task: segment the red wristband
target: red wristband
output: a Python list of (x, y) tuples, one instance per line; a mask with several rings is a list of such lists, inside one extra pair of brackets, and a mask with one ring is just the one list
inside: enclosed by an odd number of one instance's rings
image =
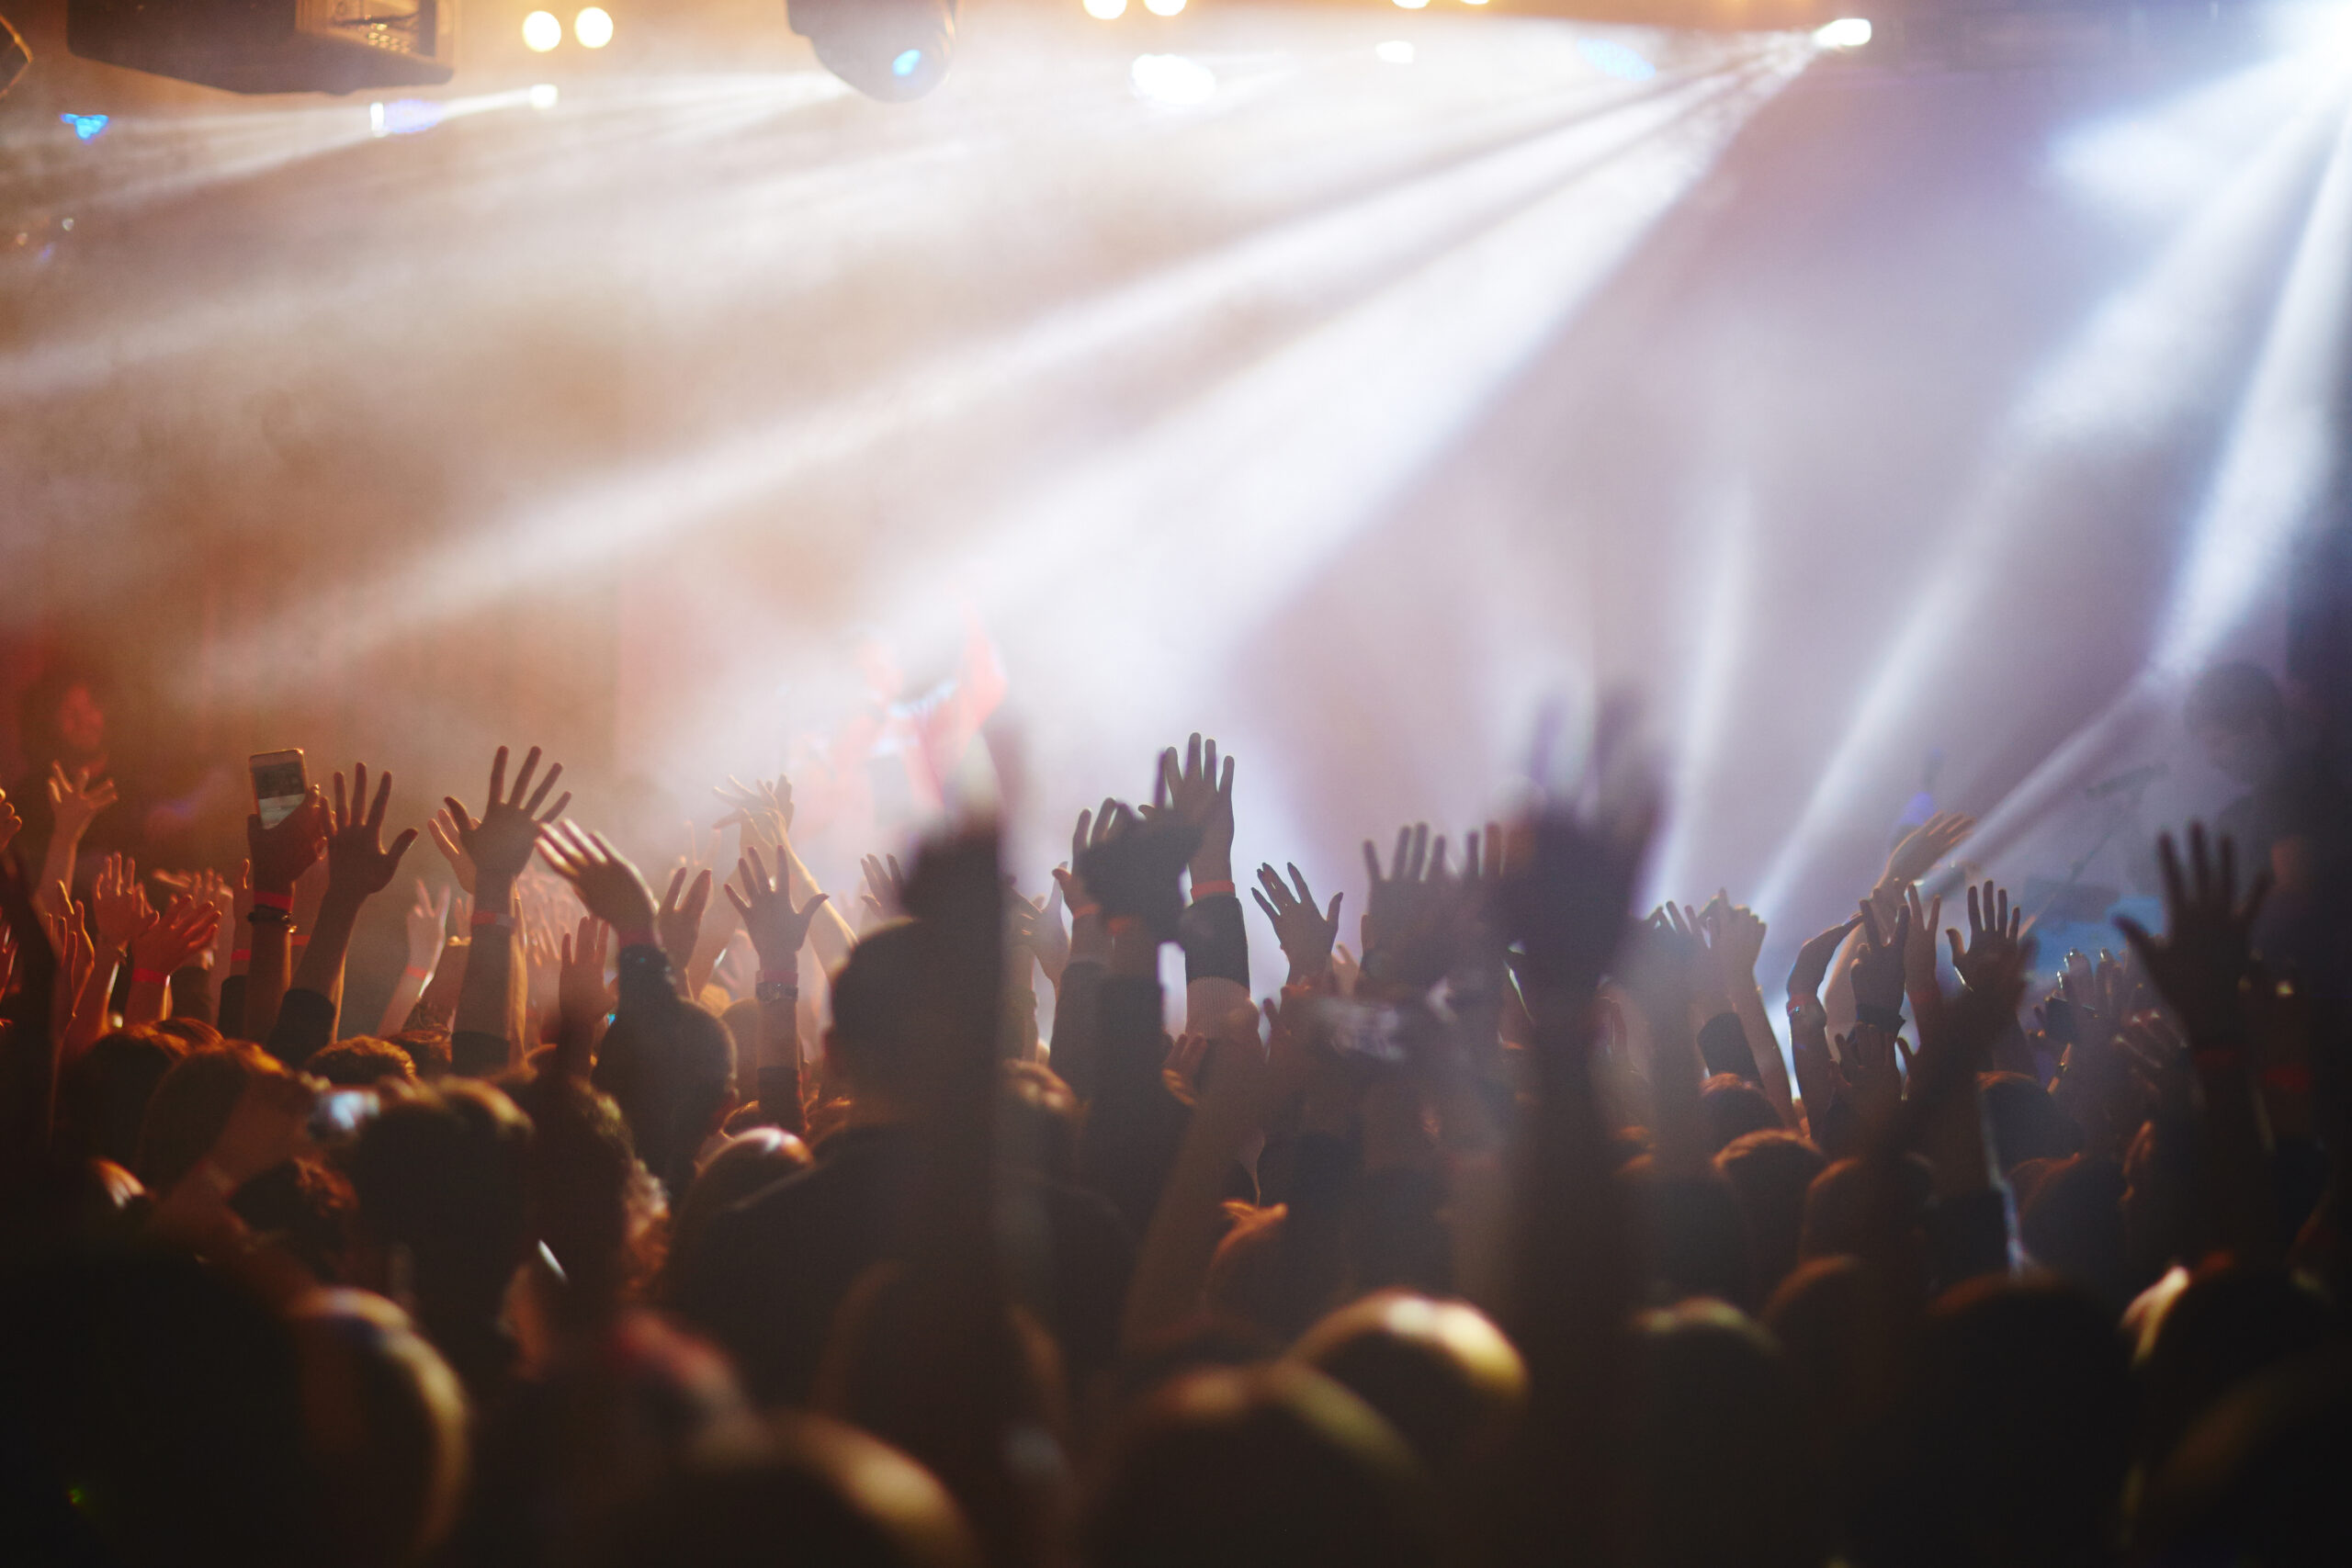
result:
[(657, 934), (652, 930), (641, 930), (634, 932), (616, 932), (616, 945), (617, 950), (639, 946), (659, 946)]
[(291, 893), (279, 894), (257, 889), (252, 895), (253, 902), (256, 905), (274, 908), (283, 912), (290, 912), (293, 903), (293, 897)]
[(428, 978), (433, 972), (431, 968), (410, 964), (404, 967), (403, 976), (408, 978), (424, 979)]
[(134, 967), (131, 976), (131, 985), (168, 985), (169, 976), (167, 972), (151, 968)]
[(295, 932), (288, 937), (289, 947), (299, 948), (307, 947), (311, 940), (310, 933)]
[(1108, 930), (1114, 935), (1143, 931), (1145, 923), (1142, 917), (1135, 915), (1121, 915), (1109, 918)]
[(1230, 880), (1213, 880), (1205, 882), (1195, 880), (1191, 886), (1192, 897), (1196, 901), (1205, 897), (1236, 894), (1236, 884)]
[(242, 963), (249, 964), (251, 959), (251, 952), (249, 948), (239, 948), (232, 950), (231, 958), (232, 964)]
[(470, 925), (472, 929), (478, 930), (487, 927), (497, 927), (512, 929), (512, 918), (496, 910), (478, 909), (471, 915)]

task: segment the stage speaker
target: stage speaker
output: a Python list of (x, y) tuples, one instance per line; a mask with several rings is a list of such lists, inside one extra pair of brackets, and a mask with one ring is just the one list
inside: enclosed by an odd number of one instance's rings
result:
[(328, 92), (445, 84), (453, 75), (457, 0), (67, 0), (67, 48), (83, 58), (243, 93)]

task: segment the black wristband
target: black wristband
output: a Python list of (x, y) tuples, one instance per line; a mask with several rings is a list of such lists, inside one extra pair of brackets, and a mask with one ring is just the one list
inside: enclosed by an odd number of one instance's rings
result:
[(1872, 1003), (1862, 1003), (1858, 1001), (1855, 1008), (1857, 1021), (1869, 1024), (1889, 1033), (1899, 1032), (1904, 1026), (1904, 1018), (1900, 1008), (1890, 1008)]
[(290, 928), (291, 919), (288, 912), (271, 906), (257, 904), (248, 910), (246, 917), (248, 922), (254, 925), (273, 924)]
[(799, 993), (797, 984), (779, 982), (760, 982), (755, 985), (755, 999), (761, 1003), (797, 1002)]

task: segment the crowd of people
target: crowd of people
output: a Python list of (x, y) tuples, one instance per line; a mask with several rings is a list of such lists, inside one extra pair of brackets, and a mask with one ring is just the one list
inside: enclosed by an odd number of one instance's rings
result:
[[(732, 864), (640, 874), (537, 749), (491, 763), (486, 794), (423, 812), (362, 763), (320, 783), (282, 819), (249, 818), (242, 865), (143, 867), (100, 827), (119, 806), (88, 739), (1, 808), (0, 1287), (0, 1560), (23, 1564), (886, 1564), (917, 1568), (1476, 1568), (1508, 1563), (1900, 1568), (2352, 1562), (2352, 1349), (2345, 1339), (2352, 1046), (2331, 786), (2303, 773), (2213, 832), (2158, 842), (2166, 918), (2036, 984), (2027, 912), (1989, 880), (1945, 899), (1920, 886), (1966, 845), (1969, 819), (1939, 815), (1903, 837), (1849, 918), (1807, 940), (1785, 981), (1786, 1055), (1757, 967), (1765, 924), (1732, 899), (1634, 908), (1658, 804), (1639, 761), (1606, 735), (1516, 821), (1365, 843), (1363, 888), (1316, 889), (1296, 868), (1233, 864), (1237, 765), (1199, 736), (1157, 759), (1148, 801), (1081, 813), (1065, 863), (1022, 891), (990, 824), (967, 821), (828, 892), (796, 851), (786, 781), (723, 785)], [(408, 902), (409, 959), (380, 1020), (343, 1007), (353, 932), (368, 900)], [(2274, 717), (2221, 700), (2216, 747)], [(1253, 964), (1245, 893), (1278, 939)]]

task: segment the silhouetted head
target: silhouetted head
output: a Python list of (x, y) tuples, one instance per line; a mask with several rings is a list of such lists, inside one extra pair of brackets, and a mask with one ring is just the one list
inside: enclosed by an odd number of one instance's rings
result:
[(1144, 1404), (1116, 1443), (1110, 1468), (1086, 1513), (1083, 1552), (1091, 1568), (1300, 1568), (1306, 1564), (1348, 1564), (1351, 1568), (1426, 1568), (1439, 1560), (1437, 1516), (1430, 1482), (1399, 1436), (1363, 1402), (1328, 1378), (1290, 1361), (1252, 1370), (1201, 1371), (1178, 1379)]
[(2344, 1477), (2352, 1474), (2352, 1355), (2339, 1347), (2280, 1363), (2226, 1392), (2191, 1426), (2149, 1483), (2135, 1526), (2141, 1560), (2166, 1568), (2218, 1562), (2260, 1568), (2332, 1568), (2352, 1561), (2352, 1511), (2344, 1506)]
[(1637, 1414), (1632, 1453), (1636, 1493), (1634, 1561), (1659, 1568), (1818, 1568), (1830, 1546), (1822, 1455), (1796, 1379), (1771, 1338), (1738, 1312), (1716, 1303), (1691, 1302), (1671, 1310), (1644, 1314), (1636, 1344)]
[(18, 701), (19, 734), (27, 758), (44, 772), (51, 759), (62, 762), (69, 771), (99, 759), (109, 749), (108, 711), (112, 701), (107, 682), (96, 671), (68, 664), (52, 667), (28, 683)]
[(1713, 1168), (1684, 1175), (1664, 1175), (1646, 1155), (1620, 1170), (1616, 1179), (1627, 1184), (1647, 1221), (1654, 1300), (1666, 1304), (1692, 1296), (1710, 1296), (1743, 1308), (1754, 1304), (1755, 1276), (1745, 1215), (1728, 1183)]
[(2115, 1531), (2133, 1416), (2133, 1393), (2111, 1313), (2088, 1295), (2055, 1281), (2018, 1283), (1993, 1276), (1959, 1286), (1934, 1304), (1915, 1342), (1911, 1382), (1877, 1459), (1873, 1483), (1857, 1520), (1858, 1555), (1872, 1562), (2034, 1567), (2104, 1561)]
[(628, 1284), (643, 1271), (645, 1238), (662, 1216), (661, 1196), (634, 1153), (628, 1127), (613, 1100), (568, 1072), (544, 1072), (507, 1087), (512, 1099), (529, 1118), (533, 1129), (528, 1160), (530, 1235), (550, 1251), (568, 1285), (561, 1298), (574, 1313), (593, 1316), (616, 1306)]
[(65, 1136), (84, 1154), (130, 1168), (137, 1164), (140, 1136), (148, 1104), (167, 1072), (188, 1053), (187, 1043), (176, 1036), (150, 1027), (116, 1031), (102, 1036), (64, 1071), (58, 1087), (58, 1111)]
[(1725, 1072), (1710, 1077), (1701, 1090), (1700, 1109), (1710, 1154), (1720, 1151), (1738, 1137), (1759, 1131), (1782, 1129), (1784, 1123), (1760, 1088), (1749, 1080)]
[(1746, 1219), (1758, 1295), (1765, 1298), (1797, 1264), (1807, 1190), (1826, 1165), (1821, 1151), (1801, 1135), (1773, 1127), (1747, 1134), (1727, 1144), (1714, 1157), (1714, 1168), (1729, 1186)]
[(1464, 1302), (1435, 1300), (1400, 1290), (1367, 1296), (1327, 1316), (1300, 1339), (1289, 1354), (1349, 1389), (1389, 1422), (1430, 1472), (1452, 1487), (1467, 1479), (1475, 1468), (1497, 1457), (1527, 1403), (1527, 1371), (1516, 1349), (1488, 1317)]
[(452, 1066), (449, 1031), (440, 1028), (406, 1029), (386, 1038), (410, 1056), (420, 1081), (432, 1082), (448, 1075)]
[(698, 1247), (716, 1215), (734, 1203), (808, 1168), (813, 1157), (803, 1141), (779, 1128), (762, 1126), (734, 1135), (707, 1158), (681, 1201), (673, 1205), (671, 1233), (662, 1271), (665, 1295), (690, 1274)]
[(927, 1087), (923, 1075), (925, 1020), (932, 1005), (933, 944), (929, 932), (916, 921), (899, 921), (867, 932), (834, 976), (831, 987), (831, 1021), (824, 1040), (828, 1066), (846, 1085), (853, 1099), (906, 1106), (919, 1103)]
[(2163, 1309), (2149, 1350), (2138, 1370), (2145, 1399), (2139, 1448), (2143, 1464), (2160, 1465), (2190, 1427), (2231, 1389), (2270, 1367), (2343, 1342), (2343, 1319), (2325, 1299), (2283, 1269), (2263, 1269), (2223, 1263), (2199, 1269)]
[(698, 1006), (682, 1001), (643, 1013), (622, 1012), (607, 1031), (601, 1044), (593, 1081), (620, 1106), (639, 1156), (671, 1192), (684, 1192), (693, 1180), (695, 1160), (706, 1142), (719, 1130), (735, 1101), (735, 1062), (732, 1040), (718, 1019)]
[(786, 1560), (833, 1568), (980, 1568), (980, 1551), (954, 1500), (933, 1476), (910, 1457), (854, 1427), (813, 1415), (794, 1414), (751, 1432), (734, 1431), (704, 1446), (677, 1474), (629, 1509), (614, 1529), (603, 1568), (668, 1568), (673, 1564), (752, 1563)]
[(471, 1338), (500, 1320), (508, 1282), (525, 1255), (528, 1236), (530, 1123), (503, 1092), (485, 1083), (453, 1079), (387, 1104), (345, 1148), (340, 1158), (356, 1192), (355, 1256), (359, 1281), (393, 1296), (413, 1295), (415, 1314), (476, 1392), (487, 1368), (477, 1359)]
[(251, 1076), (283, 1070), (255, 1045), (233, 1042), (216, 1048), (188, 1052), (163, 1074), (147, 1102), (133, 1168), (146, 1188), (161, 1200), (211, 1150)]
[(2080, 1129), (2037, 1081), (2026, 1075), (2011, 1071), (1981, 1075), (1979, 1088), (1984, 1119), (1991, 1134), (1996, 1160), (2005, 1176), (2025, 1160), (2064, 1158), (2079, 1151), (2082, 1142)]
[(2023, 1162), (2010, 1173), (2018, 1211), (2020, 1236), (2029, 1254), (2043, 1267), (2110, 1303), (2119, 1312), (2134, 1292), (2128, 1261), (2122, 1205), (2125, 1184), (2121, 1169), (2109, 1160), (2078, 1153), (2062, 1159)]
[(1781, 1347), (1809, 1399), (1820, 1429), (1835, 1443), (1856, 1433), (1879, 1414), (1879, 1404), (1894, 1380), (1899, 1341), (1898, 1325), (1891, 1316), (1892, 1303), (1867, 1263), (1849, 1254), (1804, 1262), (1779, 1285), (1765, 1308), (1762, 1321)]
[(318, 1292), (298, 1302), (288, 1313), (301, 1372), (305, 1438), (312, 1467), (320, 1479), (328, 1523), (348, 1563), (394, 1565), (418, 1562), (447, 1535), (455, 1520), (467, 1474), (467, 1406), (455, 1373), (392, 1303), (369, 1292), (341, 1289)]
[(407, 1052), (390, 1041), (364, 1036), (343, 1039), (313, 1054), (303, 1063), (303, 1071), (339, 1087), (368, 1088), (388, 1077), (410, 1083), (418, 1079), (414, 1065)]

